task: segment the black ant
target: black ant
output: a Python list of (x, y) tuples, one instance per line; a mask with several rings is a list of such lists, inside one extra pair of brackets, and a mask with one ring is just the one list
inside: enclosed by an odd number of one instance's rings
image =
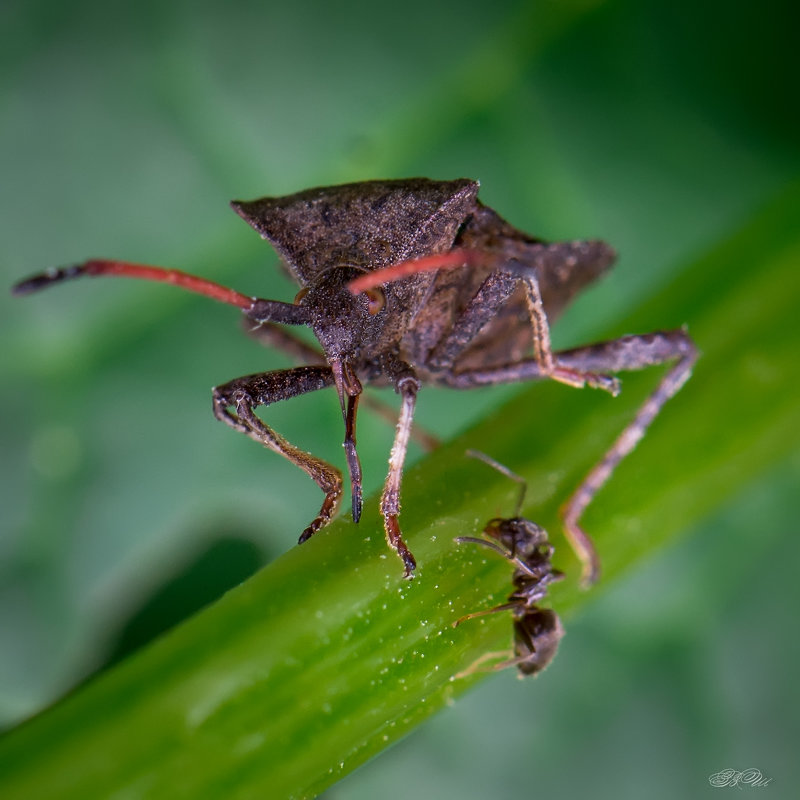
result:
[[(552, 567), (551, 560), (554, 550), (544, 529), (520, 515), (527, 488), (526, 480), (479, 451), (469, 450), (466, 455), (479, 459), (521, 485), (520, 493), (513, 518), (492, 518), (482, 532), (488, 538), (458, 537), (454, 540), (459, 543), (473, 543), (492, 549), (514, 564), (515, 570), (512, 579), (514, 589), (506, 602), (492, 608), (471, 613), (457, 620), (453, 627), (468, 619), (506, 610), (512, 610), (514, 636), (514, 655), (492, 666), (493, 671), (515, 666), (523, 676), (539, 673), (552, 661), (564, 632), (559, 618), (555, 612), (537, 605), (546, 595), (549, 584), (562, 579), (564, 574)], [(508, 654), (491, 652), (481, 657), (470, 667), (455, 677), (463, 677), (477, 670), (485, 662)]]

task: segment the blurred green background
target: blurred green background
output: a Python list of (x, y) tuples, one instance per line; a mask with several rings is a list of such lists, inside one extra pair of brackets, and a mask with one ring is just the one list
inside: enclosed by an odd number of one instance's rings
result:
[[(555, 329), (557, 345), (582, 344), (659, 290), (689, 261), (737, 231), (800, 173), (795, 30), (789, 4), (609, 2), (368, 4), (5, 2), (0, 10), (0, 194), (2, 275), (5, 285), (46, 266), (105, 256), (183, 268), (255, 294), (289, 301), (297, 290), (279, 274), (274, 253), (227, 208), (227, 201), (373, 177), (479, 178), (482, 199), (519, 227), (545, 237), (604, 237), (622, 253), (614, 275), (580, 299)], [(88, 281), (22, 300), (1, 292), (0, 619), (0, 724), (8, 727), (51, 702), (78, 681), (213, 599), (293, 544), (318, 503), (318, 490), (301, 472), (213, 421), (209, 388), (239, 375), (285, 366), (287, 360), (242, 336), (236, 311), (165, 287), (110, 280)], [(546, 796), (663, 797), (703, 795), (713, 771), (754, 766), (774, 777), (769, 796), (789, 796), (798, 779), (796, 568), (800, 555), (795, 512), (800, 460), (795, 453), (641, 571), (597, 590), (595, 601), (571, 622), (555, 666), (538, 680), (518, 683), (510, 671), (491, 680), (325, 795), (343, 799), (423, 795), (440, 798)], [(342, 422), (334, 395), (321, 393), (270, 408), (269, 420), (291, 440), (338, 464)], [(515, 390), (424, 391), (418, 421), (444, 437), (454, 435)], [(393, 431), (365, 412), (358, 432), (367, 490), (380, 486)]]

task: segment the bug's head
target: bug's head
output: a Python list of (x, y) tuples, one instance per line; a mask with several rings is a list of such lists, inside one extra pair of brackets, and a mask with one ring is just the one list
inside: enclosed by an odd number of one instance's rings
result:
[(383, 290), (379, 287), (354, 296), (348, 289), (348, 283), (363, 272), (361, 268), (345, 265), (331, 268), (321, 273), (317, 278), (298, 293), (296, 302), (309, 311), (310, 324), (329, 361), (339, 361), (354, 364), (378, 355), (385, 347), (394, 344), (391, 333), (392, 308)]

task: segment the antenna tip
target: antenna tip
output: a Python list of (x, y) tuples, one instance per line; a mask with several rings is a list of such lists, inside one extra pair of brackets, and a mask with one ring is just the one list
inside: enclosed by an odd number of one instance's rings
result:
[(54, 283), (76, 277), (82, 274), (84, 270), (84, 265), (74, 265), (69, 267), (57, 268), (50, 268), (42, 272), (36, 274), (13, 285), (11, 289), (12, 296), (20, 296), (30, 294), (40, 290)]

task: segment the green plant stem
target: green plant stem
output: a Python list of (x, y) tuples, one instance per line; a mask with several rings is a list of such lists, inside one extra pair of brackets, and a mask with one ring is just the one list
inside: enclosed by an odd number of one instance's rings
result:
[[(545, 383), (524, 391), (473, 429), (407, 472), (402, 524), (420, 565), (415, 581), (403, 581), (401, 564), (386, 548), (373, 497), (359, 526), (343, 518), (302, 547), (294, 549), (200, 614), (0, 740), (0, 796), (11, 798), (312, 797), (397, 739), (483, 676), (452, 678), (486, 651), (510, 646), (509, 617), (500, 614), (451, 628), (458, 616), (501, 600), (509, 590), (510, 566), (490, 551), (452, 543), (455, 535), (476, 535), (490, 517), (512, 513), (517, 486), (463, 454), (470, 447), (486, 451), (530, 480), (527, 514), (550, 529), (567, 580), (553, 588), (553, 605), (564, 614), (593, 597), (577, 589), (578, 566), (560, 534), (556, 510), (613, 439), (657, 380), (652, 371), (628, 376), (619, 399)], [(690, 382), (665, 410), (634, 454), (622, 464), (583, 520), (602, 553), (605, 582), (695, 524), (771, 465), (777, 464), (800, 445), (796, 405), (800, 390), (796, 361), (800, 344), (795, 305), (800, 292), (800, 235), (794, 213), (800, 205), (800, 186), (795, 185), (732, 239), (685, 270), (672, 286), (610, 334), (689, 324), (703, 355)]]

